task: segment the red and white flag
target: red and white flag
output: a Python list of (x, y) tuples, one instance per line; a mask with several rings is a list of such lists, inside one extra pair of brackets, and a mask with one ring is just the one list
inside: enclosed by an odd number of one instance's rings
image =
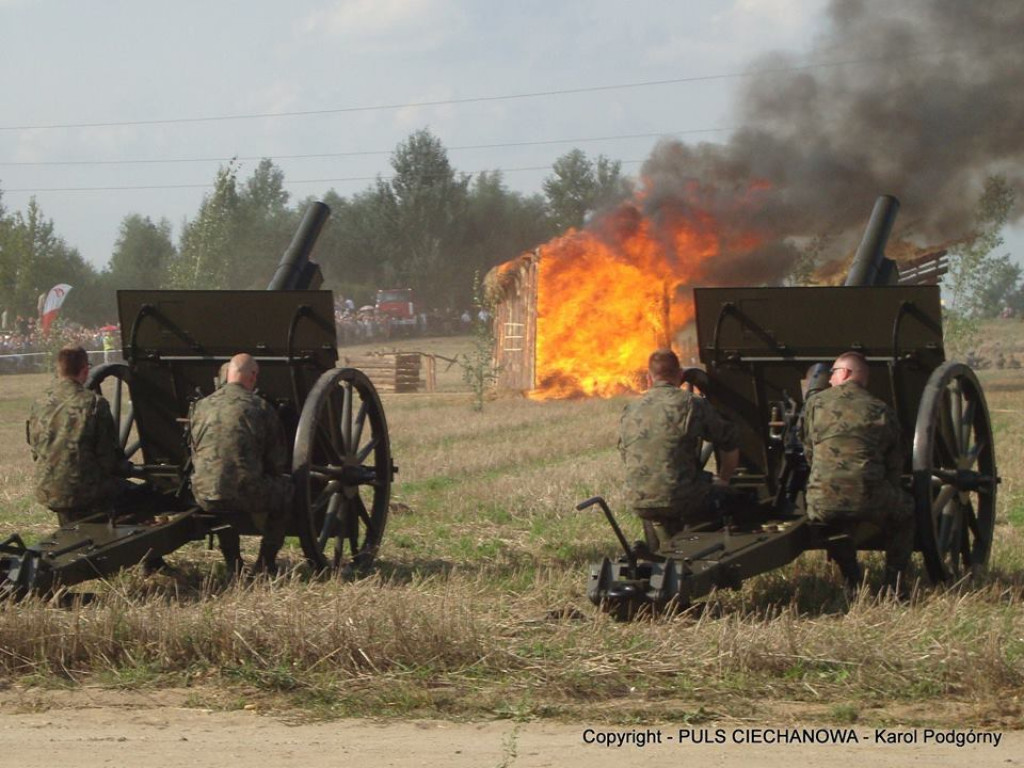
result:
[(58, 315), (60, 309), (68, 293), (73, 287), (67, 284), (59, 284), (51, 288), (47, 295), (44, 302), (41, 317), (41, 322), (43, 333), (48, 334), (50, 327)]

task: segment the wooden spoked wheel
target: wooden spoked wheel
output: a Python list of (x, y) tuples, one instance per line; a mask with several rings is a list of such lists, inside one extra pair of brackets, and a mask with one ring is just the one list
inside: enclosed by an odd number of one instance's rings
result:
[(137, 426), (130, 394), (131, 382), (131, 374), (128, 365), (122, 362), (115, 362), (100, 365), (91, 370), (85, 384), (86, 388), (104, 396), (109, 403), (114, 422), (118, 432), (118, 441), (126, 459), (135, 464), (141, 464), (141, 443), (138, 436)]
[(973, 371), (963, 363), (947, 362), (933, 372), (925, 388), (918, 411), (913, 450), (913, 482), (917, 539), (929, 576), (934, 583), (958, 579), (979, 572), (987, 564), (993, 540), (998, 479), (990, 418), (983, 392)]
[[(683, 369), (683, 388), (697, 395), (706, 397), (711, 385), (710, 378), (705, 370), (694, 367)], [(699, 440), (697, 445), (698, 465), (700, 469), (704, 470), (714, 451), (714, 447), (712, 443)]]
[(300, 539), (305, 555), (314, 568), (363, 571), (372, 564), (381, 543), (386, 523), (394, 468), (392, 463), (388, 430), (380, 398), (368, 377), (358, 370), (346, 368), (325, 371), (311, 390), (302, 409), (295, 437), (292, 468), (296, 491), (295, 513), (298, 518)]

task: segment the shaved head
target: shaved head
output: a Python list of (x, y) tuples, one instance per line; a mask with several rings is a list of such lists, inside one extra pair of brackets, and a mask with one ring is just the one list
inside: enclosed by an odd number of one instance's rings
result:
[(259, 370), (259, 366), (256, 360), (248, 353), (239, 353), (232, 357), (227, 366), (227, 375), (226, 379), (228, 383), (237, 383), (251, 391), (254, 389)]
[(855, 351), (848, 351), (839, 356), (833, 364), (830, 382), (833, 386), (851, 381), (863, 387), (867, 387), (869, 376), (869, 366), (863, 354)]

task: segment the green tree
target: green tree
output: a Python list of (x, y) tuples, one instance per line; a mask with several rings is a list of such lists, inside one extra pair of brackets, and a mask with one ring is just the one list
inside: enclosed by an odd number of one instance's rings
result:
[(1017, 286), (1007, 297), (1006, 304), (1014, 313), (1018, 317), (1024, 316), (1024, 283)]
[(355, 300), (357, 304), (372, 303), (377, 287), (384, 287), (383, 265), (389, 253), (390, 245), (382, 235), (388, 227), (385, 211), (376, 187), (372, 187), (347, 199), (332, 191), (323, 196), (323, 202), (332, 209), (331, 224), (324, 229), (316, 248), (317, 258), (323, 267), (325, 286), (332, 288), (341, 295)]
[(412, 287), (425, 304), (436, 306), (452, 305), (458, 290), (460, 267), (457, 255), (462, 243), (469, 177), (455, 172), (439, 139), (425, 129), (416, 132), (398, 146), (391, 159), (394, 174), (390, 181), (378, 180), (376, 194), (382, 213), (382, 236), (386, 241), (382, 249), (384, 278), (397, 285)]
[(596, 188), (595, 201), (595, 211), (613, 206), (632, 196), (633, 188), (629, 180), (622, 175), (620, 161), (613, 161), (600, 154), (595, 161), (595, 182)]
[(977, 206), (973, 230), (961, 243), (951, 250), (948, 285), (948, 298), (944, 320), (947, 344), (954, 353), (962, 356), (977, 346), (978, 322), (985, 312), (985, 292), (987, 275), (997, 267), (997, 259), (989, 254), (1004, 243), (1000, 232), (1007, 221), (1015, 201), (1015, 192), (1004, 177), (999, 175), (988, 178)]
[(3, 257), (1, 303), (14, 315), (34, 317), (38, 314), (38, 298), (58, 283), (68, 283), (76, 290), (62, 310), (62, 317), (82, 323), (93, 323), (109, 311), (109, 307), (101, 306), (96, 297), (97, 274), (93, 268), (83, 260), (78, 251), (72, 248), (56, 234), (53, 221), (47, 218), (33, 197), (25, 212), (15, 212), (4, 224), (2, 237)]
[(166, 271), (175, 256), (175, 250), (172, 242), (170, 221), (163, 219), (158, 223), (138, 214), (130, 214), (122, 220), (117, 241), (104, 277), (105, 284), (114, 290), (122, 288), (133, 289), (158, 289), (164, 286), (166, 279)]
[[(7, 308), (9, 316), (16, 314), (12, 305), (14, 298), (14, 289), (17, 279), (17, 267), (13, 243), (13, 222), (7, 212), (3, 202), (2, 190), (0, 190), (0, 311)], [(12, 316), (9, 321), (14, 321)]]
[(483, 410), (486, 396), (494, 387), (500, 372), (495, 359), (496, 337), (494, 332), (493, 303), (487, 299), (478, 272), (473, 279), (474, 302), (476, 313), (473, 320), (472, 344), (469, 352), (459, 355), (458, 364), (462, 371), (463, 381), (470, 386), (473, 396), (473, 410), (479, 412)]
[(591, 210), (597, 191), (593, 164), (582, 150), (574, 149), (554, 161), (552, 169), (554, 175), (544, 180), (543, 189), (547, 198), (552, 217), (560, 228), (564, 230), (573, 227), (578, 229), (583, 226), (587, 213)]
[(177, 257), (172, 260), (169, 271), (169, 284), (171, 288), (194, 289), (199, 288), (222, 289), (236, 287), (243, 278), (238, 269), (237, 250), (234, 246), (238, 226), (239, 196), (237, 188), (238, 163), (233, 160), (218, 170), (213, 193), (205, 195), (196, 218), (184, 225)]
[(587, 216), (598, 210), (618, 203), (630, 194), (630, 184), (621, 176), (621, 164), (600, 155), (592, 162), (582, 150), (574, 149), (554, 161), (552, 168), (554, 174), (544, 180), (543, 185), (551, 216), (562, 231), (571, 227), (579, 229), (586, 223)]
[(1014, 296), (1018, 293), (1023, 269), (1011, 261), (1009, 254), (1005, 254), (999, 257), (989, 257), (977, 283), (975, 310), (976, 316), (983, 318), (993, 318), (998, 316), (1006, 307), (1010, 306)]
[[(486, 273), (491, 267), (509, 260), (555, 236), (559, 230), (548, 215), (543, 198), (539, 196), (525, 197), (506, 188), (500, 172), (484, 173), (476, 176), (469, 190), (465, 223), (464, 244), (460, 259), (463, 265), (463, 274)], [(461, 280), (455, 306), (463, 309), (475, 300), (469, 280)]]
[(273, 275), (280, 258), (298, 226), (299, 218), (303, 211), (293, 212), (288, 207), (289, 194), (284, 190), (284, 173), (268, 159), (262, 159), (239, 192), (232, 239), (230, 262), (238, 268), (231, 282), (239, 288), (264, 289)]

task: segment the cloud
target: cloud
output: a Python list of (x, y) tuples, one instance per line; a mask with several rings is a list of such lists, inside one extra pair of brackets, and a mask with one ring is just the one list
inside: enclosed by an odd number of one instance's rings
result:
[(821, 23), (822, 9), (828, 0), (734, 0), (729, 3), (707, 4), (693, 15), (681, 16), (675, 8), (662, 9), (662, 17), (656, 25), (646, 18), (641, 28), (649, 34), (658, 30), (641, 54), (651, 63), (664, 66), (682, 66), (697, 74), (741, 70), (755, 53), (767, 50), (799, 48), (805, 46), (812, 33)]
[(451, 0), (338, 0), (329, 7), (306, 16), (301, 26), (306, 33), (317, 33), (344, 43), (350, 52), (422, 51), (435, 49), (464, 26), (463, 17)]

